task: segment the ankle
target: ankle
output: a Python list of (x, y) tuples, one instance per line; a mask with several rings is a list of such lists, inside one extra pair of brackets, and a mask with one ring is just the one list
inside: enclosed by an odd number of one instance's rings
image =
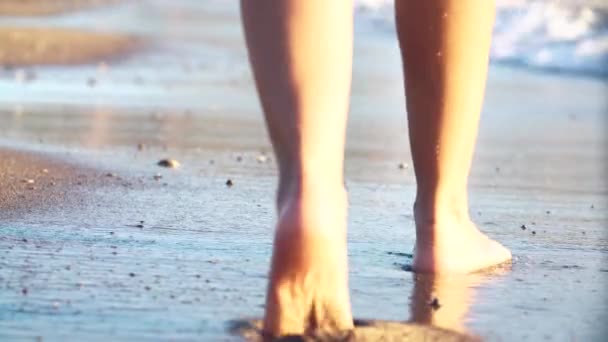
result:
[(439, 194), (435, 193), (430, 195), (424, 193), (418, 192), (413, 208), (416, 225), (417, 227), (430, 226), (440, 226), (445, 222), (453, 223), (454, 221), (461, 222), (469, 221), (468, 202), (466, 192), (447, 194)]
[(314, 198), (320, 199), (324, 202), (331, 201), (346, 201), (346, 192), (342, 178), (329, 177), (322, 175), (314, 176), (309, 175), (305, 176), (299, 175), (295, 175), (285, 176), (281, 175), (277, 191), (277, 207), (280, 211), (283, 206), (289, 202), (294, 200), (303, 201), (307, 199)]

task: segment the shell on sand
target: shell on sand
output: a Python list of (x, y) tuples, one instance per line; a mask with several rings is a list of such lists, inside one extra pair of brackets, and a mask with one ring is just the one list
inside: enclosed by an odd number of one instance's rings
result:
[(123, 34), (91, 32), (77, 29), (53, 28), (1, 27), (0, 32), (0, 46), (4, 47), (0, 51), (0, 64), (5, 65), (18, 66), (41, 65), (67, 65), (88, 63), (116, 58), (136, 49), (141, 46), (141, 40), (135, 37)]
[[(276, 340), (279, 341), (361, 341), (365, 342), (372, 341), (443, 341), (453, 342), (460, 341), (480, 341), (475, 337), (427, 325), (423, 325), (414, 323), (405, 323), (394, 321), (366, 320), (355, 320), (355, 329), (350, 333), (346, 333), (339, 336), (324, 336), (320, 335), (308, 336), (288, 336)], [(231, 322), (229, 329), (231, 333), (242, 336), (245, 341), (254, 342), (265, 342), (264, 338), (262, 334), (262, 320), (241, 320)]]

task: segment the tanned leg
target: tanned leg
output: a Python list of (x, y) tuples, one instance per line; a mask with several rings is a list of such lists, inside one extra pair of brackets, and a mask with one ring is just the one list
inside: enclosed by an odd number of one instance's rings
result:
[(352, 2), (348, 0), (257, 0), (241, 0), (243, 21), (250, 58), (267, 125), (279, 166), (279, 181), (277, 201), (278, 217), (266, 303), (264, 331), (275, 336), (309, 333), (314, 331), (331, 332), (351, 329), (353, 325), (348, 294), (346, 232), (347, 199), (343, 184), (343, 161), (346, 124), (351, 77), (352, 51)]
[(397, 29), (403, 58), (410, 141), (417, 183), (417, 194), (414, 209), (416, 225), (416, 246), (413, 269), (418, 272), (445, 273), (466, 273), (507, 261), (512, 257), (508, 250), (479, 231), (469, 218), (467, 196), (467, 182), (473, 154), (484, 93), (495, 7), (492, 0), (396, 0)]

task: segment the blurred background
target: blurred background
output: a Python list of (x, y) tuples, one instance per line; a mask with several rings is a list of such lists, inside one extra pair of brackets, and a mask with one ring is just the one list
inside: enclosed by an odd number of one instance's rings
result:
[[(0, 136), (20, 141), (71, 142), (78, 146), (131, 145), (138, 143), (184, 149), (228, 145), (256, 150), (269, 150), (249, 69), (239, 20), (238, 1), (202, 0), (1, 0), (0, 5)], [(505, 124), (515, 124), (514, 118), (526, 118), (512, 134), (539, 135), (547, 117), (558, 119), (562, 114), (572, 120), (587, 117), (600, 120), (608, 102), (605, 97), (608, 74), (608, 6), (605, 1), (585, 0), (540, 1), (536, 0), (498, 0), (487, 97), (482, 126), (494, 126), (499, 130), (482, 129), (482, 133), (491, 136), (502, 132)], [(349, 149), (360, 142), (359, 152), (372, 151), (364, 157), (381, 156), (407, 157), (407, 144), (403, 137), (406, 125), (400, 61), (394, 27), (392, 2), (387, 0), (355, 0), (356, 29), (353, 91), (349, 134), (361, 138), (349, 139)], [(222, 139), (236, 128), (241, 139)], [(382, 130), (384, 134), (372, 135), (370, 126)]]

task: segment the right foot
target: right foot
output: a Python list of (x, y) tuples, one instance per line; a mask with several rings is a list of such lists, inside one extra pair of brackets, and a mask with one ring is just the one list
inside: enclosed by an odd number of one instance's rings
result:
[(469, 273), (503, 263), (511, 259), (511, 252), (496, 241), (491, 239), (480, 231), (470, 220), (467, 215), (441, 217), (437, 219), (422, 219), (420, 215), (416, 215), (416, 243), (413, 264), (413, 271), (424, 273)]
[(276, 229), (264, 321), (264, 332), (275, 337), (289, 335), (320, 334), (335, 334), (353, 329), (353, 321), (350, 309), (348, 286), (346, 232), (346, 219), (347, 203), (345, 191), (341, 187), (335, 191), (324, 189), (306, 189), (295, 195), (282, 196), (279, 205), (279, 217)]

